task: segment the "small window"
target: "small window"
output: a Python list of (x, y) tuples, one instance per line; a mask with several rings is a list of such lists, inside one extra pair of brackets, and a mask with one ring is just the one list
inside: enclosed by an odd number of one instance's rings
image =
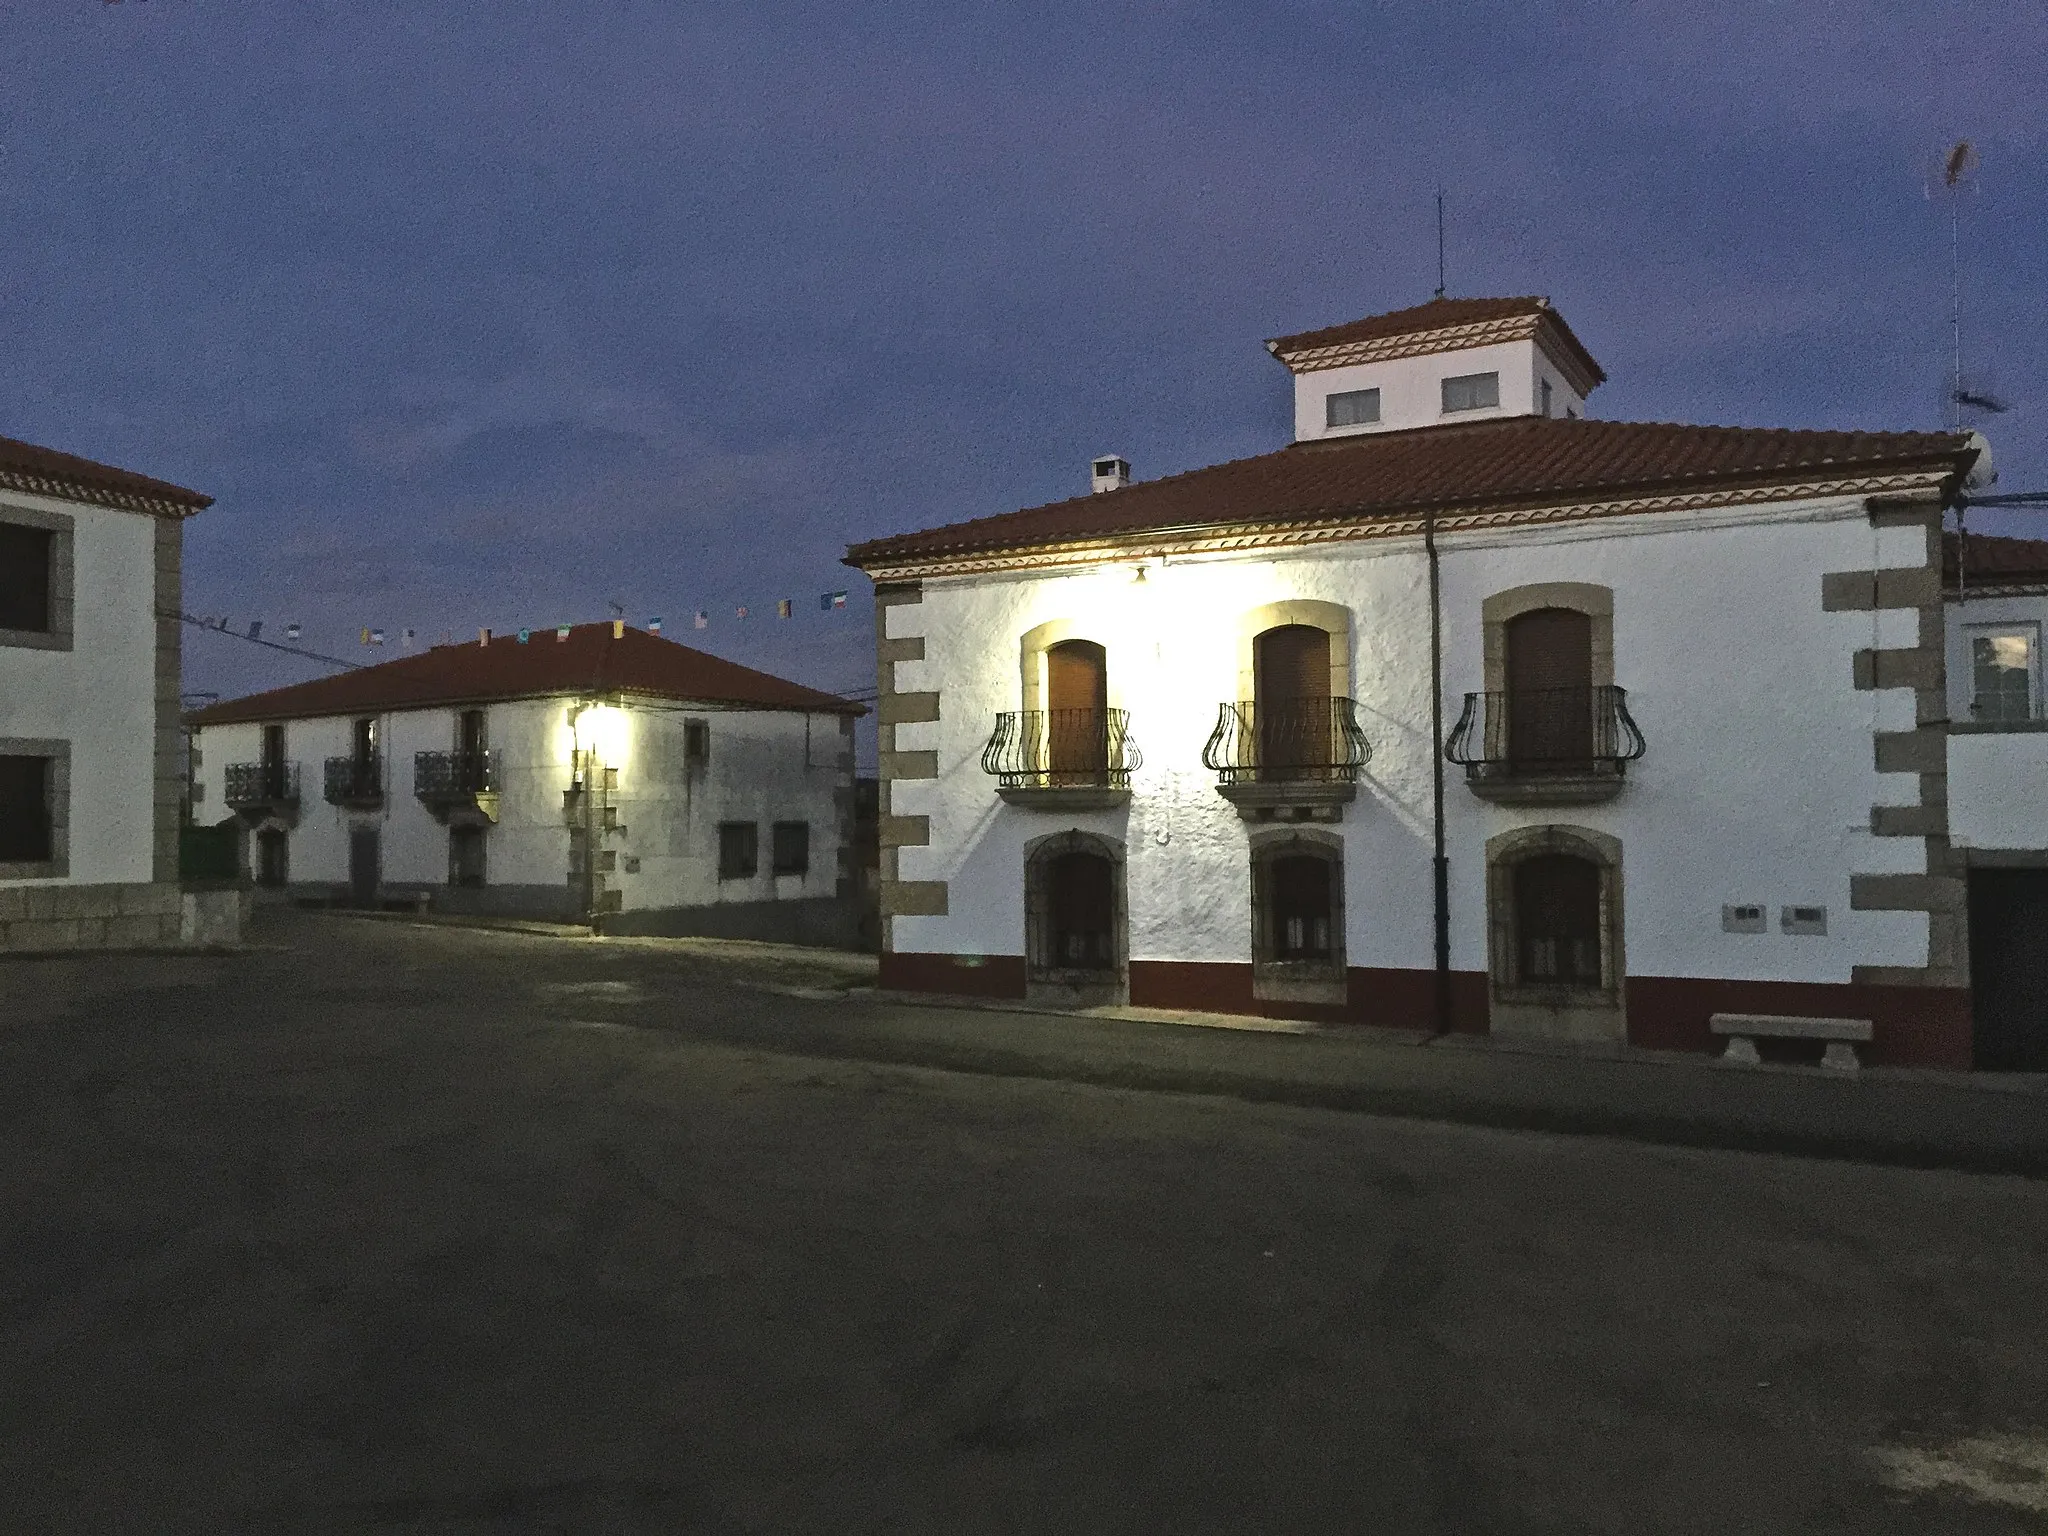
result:
[(684, 754), (686, 766), (700, 766), (708, 762), (709, 750), (709, 730), (708, 721), (701, 719), (686, 719), (684, 726)]
[(1119, 468), (1119, 461), (1112, 459), (1096, 460), (1093, 466), (1093, 474), (1098, 477), (1109, 478), (1117, 475)]
[(1546, 418), (1552, 417), (1553, 411), (1553, 387), (1551, 381), (1544, 379), (1540, 382), (1540, 404), (1541, 414)]
[(289, 883), (289, 847), (288, 834), (281, 829), (271, 828), (258, 833), (258, 855), (256, 876), (258, 884), (268, 888), (281, 888)]
[(1442, 409), (1444, 413), (1461, 412), (1499, 406), (1499, 372), (1483, 373), (1447, 378), (1442, 381)]
[(776, 822), (773, 827), (772, 860), (772, 873), (778, 876), (802, 876), (809, 870), (809, 826), (805, 821)]
[(2036, 718), (2038, 697), (2035, 675), (2037, 644), (2033, 625), (1974, 631), (1971, 636), (1972, 719), (1987, 724), (2025, 722)]
[(1380, 392), (1378, 388), (1335, 393), (1326, 397), (1326, 426), (1332, 428), (1377, 423), (1380, 419)]
[(47, 757), (0, 756), (0, 864), (47, 863), (54, 859), (53, 810), (51, 793), (52, 763)]
[(752, 878), (758, 871), (758, 826), (752, 822), (725, 822), (719, 824), (719, 880)]
[(0, 628), (44, 634), (52, 630), (52, 572), (55, 535), (51, 530), (0, 523)]

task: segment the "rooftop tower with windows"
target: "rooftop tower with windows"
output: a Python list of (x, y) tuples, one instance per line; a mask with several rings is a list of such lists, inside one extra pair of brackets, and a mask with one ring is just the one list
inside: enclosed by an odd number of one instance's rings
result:
[(1267, 347), (1295, 375), (1296, 441), (1425, 427), (1508, 416), (1580, 416), (1588, 396), (1607, 376), (1543, 296), (1481, 299), (1436, 299), (1412, 308), (1267, 341)]

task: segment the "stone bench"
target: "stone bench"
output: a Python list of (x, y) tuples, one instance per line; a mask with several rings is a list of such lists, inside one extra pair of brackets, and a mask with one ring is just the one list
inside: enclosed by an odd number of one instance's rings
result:
[(1822, 1066), (1851, 1072), (1860, 1066), (1855, 1045), (1871, 1043), (1874, 1034), (1872, 1021), (1859, 1019), (1755, 1014), (1717, 1013), (1710, 1016), (1711, 1033), (1729, 1038), (1722, 1059), (1732, 1063), (1755, 1065), (1761, 1061), (1755, 1043), (1759, 1037), (1826, 1041)]

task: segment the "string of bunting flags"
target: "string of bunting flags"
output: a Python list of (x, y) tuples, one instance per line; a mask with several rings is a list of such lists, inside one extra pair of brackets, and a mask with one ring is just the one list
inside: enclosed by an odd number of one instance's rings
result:
[[(255, 619), (240, 624), (223, 615), (197, 615), (190, 620), (198, 625), (251, 640), (263, 641), (267, 620)], [(358, 644), (363, 647), (376, 648), (387, 646), (392, 633), (384, 627), (364, 625), (359, 628)], [(846, 589), (819, 594), (819, 610), (828, 613), (846, 609), (849, 594)], [(396, 630), (398, 648), (411, 651), (419, 642), (418, 631), (410, 626)], [(796, 606), (793, 598), (776, 599), (775, 610), (777, 620), (789, 620), (795, 616)], [(281, 626), (285, 641), (297, 643), (304, 636), (304, 624), (293, 620)], [(692, 628), (701, 632), (712, 628), (711, 610), (698, 608), (692, 616)], [(665, 621), (660, 615), (647, 619), (645, 627), (650, 634), (662, 635)], [(734, 621), (745, 621), (750, 615), (749, 605), (741, 604), (734, 607)], [(572, 626), (565, 623), (553, 627), (556, 640), (567, 640)], [(518, 643), (530, 643), (534, 630), (523, 628), (515, 632)], [(452, 644), (452, 632), (442, 631), (437, 644)], [(614, 619), (615, 630), (622, 632), (625, 621)]]

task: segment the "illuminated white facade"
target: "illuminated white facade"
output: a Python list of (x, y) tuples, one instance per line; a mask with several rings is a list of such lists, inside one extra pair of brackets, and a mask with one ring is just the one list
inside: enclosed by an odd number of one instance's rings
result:
[[(847, 883), (853, 765), (851, 715), (627, 697), (597, 701), (566, 697), (481, 702), (469, 708), (412, 709), (284, 720), (278, 758), (296, 770), (296, 801), (249, 811), (251, 873), (291, 898), (576, 921), (595, 911), (606, 932), (691, 933), (835, 944), (850, 943), (855, 917)], [(195, 727), (195, 816), (204, 823), (229, 814), (229, 769), (262, 763), (266, 723), (252, 721)], [(337, 780), (340, 802), (328, 798), (328, 763), (351, 764), (367, 718), (377, 747), (373, 785)], [(490, 761), (488, 787), (476, 794), (459, 775), (467, 740)], [(481, 713), (480, 734), (465, 738), (465, 714)], [(457, 773), (452, 787), (434, 778), (452, 759)], [(752, 830), (753, 857), (739, 849), (741, 826)], [(784, 869), (777, 871), (778, 825)]]
[[(1717, 1012), (1875, 1020), (1870, 1061), (1969, 1066), (1971, 1029), (1961, 876), (1946, 841), (1941, 508), (1981, 453), (1981, 440), (1875, 433), (1783, 452), (1791, 436), (1574, 421), (1599, 371), (1537, 301), (1504, 301), (1490, 332), (1423, 343), (1365, 325), (1272, 344), (1296, 374), (1298, 448), (1044, 509), (860, 545), (848, 557), (877, 580), (885, 986), (1083, 1003), (1118, 1002), (1707, 1051)], [(1576, 713), (1575, 768), (1531, 762), (1541, 718), (1511, 714), (1550, 694)], [(1266, 700), (1269, 642), (1310, 636), (1312, 681)], [(1578, 637), (1569, 686), (1535, 686), (1535, 625)], [(1435, 805), (1442, 770), (1449, 1006), (1438, 1009)], [(1271, 723), (1316, 707), (1322, 757), (1282, 761)], [(1328, 427), (1330, 395), (1378, 387), (1380, 422)], [(1081, 748), (1057, 745), (1068, 718), (1107, 721)], [(1470, 407), (1472, 375), (1497, 373), (1498, 406)], [(1432, 566), (1440, 592), (1441, 674), (1432, 670)], [(1545, 466), (1515, 481), (1518, 443)], [(1356, 476), (1356, 511), (1341, 509), (1345, 474)]]

